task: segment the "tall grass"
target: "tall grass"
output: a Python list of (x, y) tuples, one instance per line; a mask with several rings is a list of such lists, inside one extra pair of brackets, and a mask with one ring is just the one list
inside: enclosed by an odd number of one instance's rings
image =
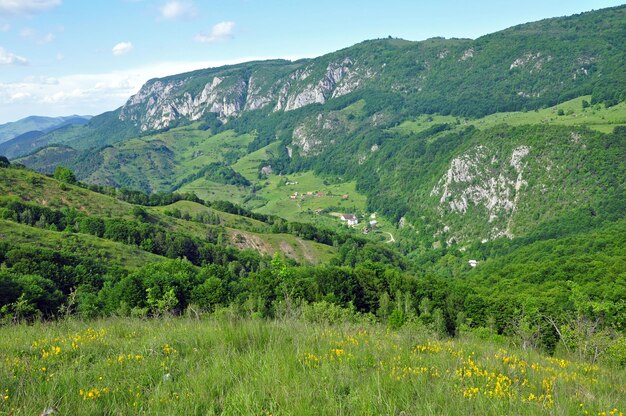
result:
[(0, 335), (0, 415), (36, 415), (47, 409), (70, 415), (146, 414), (197, 415), (227, 414), (242, 415), (345, 415), (392, 414), (396, 415), (545, 414), (621, 414), (626, 408), (626, 374), (621, 370), (554, 358), (473, 339), (439, 340), (421, 328), (410, 325), (396, 332), (372, 323), (327, 326), (299, 321), (272, 321), (212, 317), (199, 320), (172, 318), (148, 320), (115, 318), (86, 322), (76, 320), (1, 327)]

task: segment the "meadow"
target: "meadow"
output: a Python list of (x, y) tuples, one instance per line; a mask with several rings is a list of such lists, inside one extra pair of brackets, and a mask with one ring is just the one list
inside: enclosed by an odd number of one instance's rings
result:
[(227, 308), (210, 316), (166, 317), (155, 319), (115, 318), (87, 321), (72, 319), (46, 323), (8, 325), (0, 328), (0, 415), (34, 415), (51, 408), (59, 414), (84, 415), (131, 414), (244, 415), (366, 415), (383, 414), (406, 415), (510, 415), (586, 415), (622, 415), (626, 406), (626, 374), (622, 369), (546, 356), (533, 351), (515, 348), (503, 341), (487, 341), (465, 333), (453, 339), (441, 339), (416, 324), (409, 324), (396, 331), (360, 318), (330, 325), (311, 319), (266, 320), (240, 317)]
[(460, 117), (433, 115), (422, 115), (412, 120), (405, 121), (388, 130), (401, 135), (416, 134), (426, 130), (434, 125), (445, 123), (462, 126), (472, 125), (482, 130), (494, 127), (501, 124), (506, 124), (511, 126), (530, 125), (560, 125), (573, 126), (584, 125), (590, 129), (606, 133), (612, 132), (615, 127), (626, 125), (626, 103), (622, 103), (609, 107), (600, 104), (584, 106), (583, 102), (591, 102), (591, 96), (581, 96), (554, 106), (534, 111), (512, 112), (500, 112), (476, 119), (469, 119)]

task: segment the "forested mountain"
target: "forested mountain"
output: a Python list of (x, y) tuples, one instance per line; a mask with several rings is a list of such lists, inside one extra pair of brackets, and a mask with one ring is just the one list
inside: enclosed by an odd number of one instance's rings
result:
[[(297, 61), (261, 61), (197, 71), (149, 81), (122, 108), (93, 118), (87, 126), (71, 126), (43, 135), (33, 135), (28, 145), (6, 151), (10, 158), (38, 145), (46, 147), (18, 160), (30, 167), (51, 173), (60, 164), (71, 167), (84, 182), (156, 192), (181, 190), (198, 192), (205, 199), (215, 199), (215, 195), (270, 214), (279, 197), (277, 175), (312, 172), (324, 183), (356, 183), (356, 193), (366, 198), (366, 205), (352, 204), (343, 209), (382, 214), (401, 237), (399, 242), (406, 253), (494, 239), (530, 236), (546, 224), (571, 221), (586, 212), (592, 221), (617, 218), (623, 212), (626, 147), (624, 139), (626, 79), (623, 72), (626, 6), (516, 26), (475, 40), (435, 38), (416, 43), (392, 38), (369, 41), (317, 58)], [(305, 222), (317, 222), (320, 218), (305, 216), (300, 205), (279, 213)], [(338, 211), (338, 202), (310, 207)], [(263, 166), (272, 166), (269, 176), (260, 173)]]
[[(92, 116), (82, 116), (74, 115), (65, 117), (52, 117), (32, 116), (13, 122), (11, 122), (0, 125), (0, 152), (7, 155), (6, 151), (11, 148), (9, 144), (2, 145), (3, 143), (8, 142), (21, 136), (20, 141), (28, 140), (33, 142), (33, 133), (37, 132), (43, 134), (67, 125), (86, 125)], [(20, 153), (24, 153), (23, 149)]]

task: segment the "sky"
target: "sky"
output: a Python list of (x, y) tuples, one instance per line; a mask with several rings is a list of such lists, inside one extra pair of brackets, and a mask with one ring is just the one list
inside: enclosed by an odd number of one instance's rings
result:
[(464, 38), (475, 38), (521, 23), (620, 5), (624, 0), (383, 0), (55, 0), (0, 0), (0, 124), (32, 115), (58, 116), (75, 114), (94, 115), (118, 108), (149, 79), (204, 68), (253, 60), (274, 58), (295, 59), (319, 56), (365, 40), (390, 36), (413, 40), (422, 40), (436, 36)]

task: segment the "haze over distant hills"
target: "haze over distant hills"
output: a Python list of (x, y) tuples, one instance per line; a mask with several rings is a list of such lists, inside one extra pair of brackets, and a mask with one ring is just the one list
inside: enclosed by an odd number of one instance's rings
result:
[(90, 120), (92, 116), (85, 116), (71, 115), (73, 116), (59, 117), (31, 116), (12, 122), (11, 122), (0, 125), (0, 143), (3, 143), (28, 132), (39, 131), (43, 133), (47, 133), (54, 129), (58, 128), (64, 125), (75, 124), (85, 124)]

